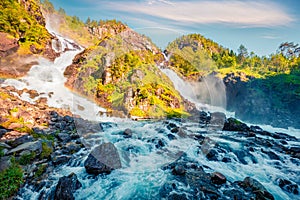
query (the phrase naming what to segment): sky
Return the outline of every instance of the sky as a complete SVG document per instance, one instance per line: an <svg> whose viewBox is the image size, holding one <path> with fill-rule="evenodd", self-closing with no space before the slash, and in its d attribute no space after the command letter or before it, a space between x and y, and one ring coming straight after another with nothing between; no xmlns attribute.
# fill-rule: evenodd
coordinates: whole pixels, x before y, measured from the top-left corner
<svg viewBox="0 0 300 200"><path fill-rule="evenodd" d="M276 52L279 45L283 42L292 42L300 44L300 0L294 0L208 0L115 0L50 0L54 5L56 9L63 8L69 16L75 15L85 22L88 17L97 20L116 19L125 23L134 30L151 38L153 42L163 49L171 42L182 35L192 33L198 33L218 43L224 47L231 49L237 52L238 47L242 44L247 48L249 52L253 52L260 56L269 55Z"/></svg>

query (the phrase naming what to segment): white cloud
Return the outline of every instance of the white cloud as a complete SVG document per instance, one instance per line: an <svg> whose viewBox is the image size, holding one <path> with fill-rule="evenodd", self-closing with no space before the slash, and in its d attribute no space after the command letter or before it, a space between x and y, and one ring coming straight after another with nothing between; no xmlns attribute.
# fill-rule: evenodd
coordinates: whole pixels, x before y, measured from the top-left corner
<svg viewBox="0 0 300 200"><path fill-rule="evenodd" d="M276 4L269 1L240 1L236 0L224 1L226 0L218 1L185 1L151 0L153 1L132 2L124 1L124 3L111 1L106 4L109 8L119 11L123 11L135 14L143 14L163 19L170 20L181 23L192 24L200 24L223 23L245 27L263 27L284 26L294 21L294 19L283 9L281 5Z"/></svg>
<svg viewBox="0 0 300 200"><path fill-rule="evenodd" d="M263 35L262 38L266 39L275 40L276 39L280 39L280 37L275 35Z"/></svg>

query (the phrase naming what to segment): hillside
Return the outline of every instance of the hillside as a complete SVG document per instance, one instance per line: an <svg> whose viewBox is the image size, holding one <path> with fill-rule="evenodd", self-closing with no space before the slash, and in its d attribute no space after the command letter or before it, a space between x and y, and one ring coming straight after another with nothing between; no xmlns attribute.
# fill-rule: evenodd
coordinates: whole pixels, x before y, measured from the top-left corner
<svg viewBox="0 0 300 200"><path fill-rule="evenodd" d="M72 65L67 68L65 74L68 79L66 85L77 92L95 101L100 105L113 111L114 115L128 115L132 117L140 117L145 118L171 116L175 115L179 116L186 113L184 112L183 99L174 88L170 80L161 72L157 66L163 59L163 56L158 48L147 38L138 34L122 23L113 20L104 22L99 26L94 29L99 39L98 44L88 48L74 59Z"/></svg>

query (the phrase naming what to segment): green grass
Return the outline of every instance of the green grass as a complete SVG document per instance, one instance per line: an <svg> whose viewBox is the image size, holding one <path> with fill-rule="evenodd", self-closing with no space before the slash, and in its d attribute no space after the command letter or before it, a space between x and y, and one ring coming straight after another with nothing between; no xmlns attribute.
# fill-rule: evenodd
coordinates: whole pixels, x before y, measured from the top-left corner
<svg viewBox="0 0 300 200"><path fill-rule="evenodd" d="M42 153L41 151L40 158L42 159L49 158L53 151L53 150L52 148L48 146L47 142L43 141L45 142L42 142Z"/></svg>
<svg viewBox="0 0 300 200"><path fill-rule="evenodd" d="M35 159L36 155L36 154L35 152L31 152L31 153L24 154L19 158L18 163L21 165L25 165L29 164Z"/></svg>
<svg viewBox="0 0 300 200"><path fill-rule="evenodd" d="M21 168L13 159L12 162L11 166L7 169L1 172L0 173L0 199L7 199L12 196L16 193L23 182L23 173Z"/></svg>

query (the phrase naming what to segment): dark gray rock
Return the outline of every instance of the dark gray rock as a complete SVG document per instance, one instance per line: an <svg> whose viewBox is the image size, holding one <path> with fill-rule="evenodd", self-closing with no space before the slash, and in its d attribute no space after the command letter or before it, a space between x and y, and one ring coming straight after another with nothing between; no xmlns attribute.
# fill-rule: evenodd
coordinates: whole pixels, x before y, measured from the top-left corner
<svg viewBox="0 0 300 200"><path fill-rule="evenodd" d="M42 141L40 140L39 140L32 142L28 142L18 146L16 148L12 149L5 154L10 155L15 153L19 153L26 150L27 151L31 152L35 152L38 156L42 151Z"/></svg>
<svg viewBox="0 0 300 200"><path fill-rule="evenodd" d="M228 131L239 131L246 132L250 130L250 129L246 124L239 121L239 120L232 118L230 118L226 120L224 125L223 130Z"/></svg>
<svg viewBox="0 0 300 200"><path fill-rule="evenodd" d="M280 188L283 188L281 189L287 192L292 193L296 195L300 194L299 193L298 185L294 183L291 182L291 181L284 179L278 179L277 181Z"/></svg>
<svg viewBox="0 0 300 200"><path fill-rule="evenodd" d="M59 140L65 143L71 141L71 137L70 134L66 133L58 133L57 137L58 137Z"/></svg>
<svg viewBox="0 0 300 200"><path fill-rule="evenodd" d="M34 138L30 135L24 135L14 140L10 141L8 141L8 144L13 147L13 148L18 146L22 144L34 141Z"/></svg>
<svg viewBox="0 0 300 200"><path fill-rule="evenodd" d="M274 200L274 198L272 194L268 192L264 186L258 181L250 177L246 177L242 183L241 182L241 186L247 190L248 189L249 189L256 195L256 199L265 200Z"/></svg>
<svg viewBox="0 0 300 200"><path fill-rule="evenodd" d="M215 172L211 174L211 179L214 184L220 185L225 184L227 180L225 176L222 174L218 172Z"/></svg>
<svg viewBox="0 0 300 200"><path fill-rule="evenodd" d="M1 172L6 169L10 167L11 163L10 158L12 157L6 156L2 157L0 157L0 172Z"/></svg>
<svg viewBox="0 0 300 200"><path fill-rule="evenodd" d="M74 200L75 198L73 194L77 191L76 190L82 187L82 185L78 180L76 174L72 173L70 175L61 177L59 180L55 190L54 200Z"/></svg>
<svg viewBox="0 0 300 200"><path fill-rule="evenodd" d="M128 128L124 130L123 134L125 138L131 138L132 136L132 130Z"/></svg>
<svg viewBox="0 0 300 200"><path fill-rule="evenodd" d="M172 171L173 175L184 175L186 172L185 168L183 168L185 167L179 164L175 166Z"/></svg>
<svg viewBox="0 0 300 200"><path fill-rule="evenodd" d="M121 168L121 162L119 154L115 146L111 143L104 143L99 146L98 146L90 153L88 157L84 163L85 168L87 172L88 173L97 175L103 173L110 173L112 170Z"/></svg>

